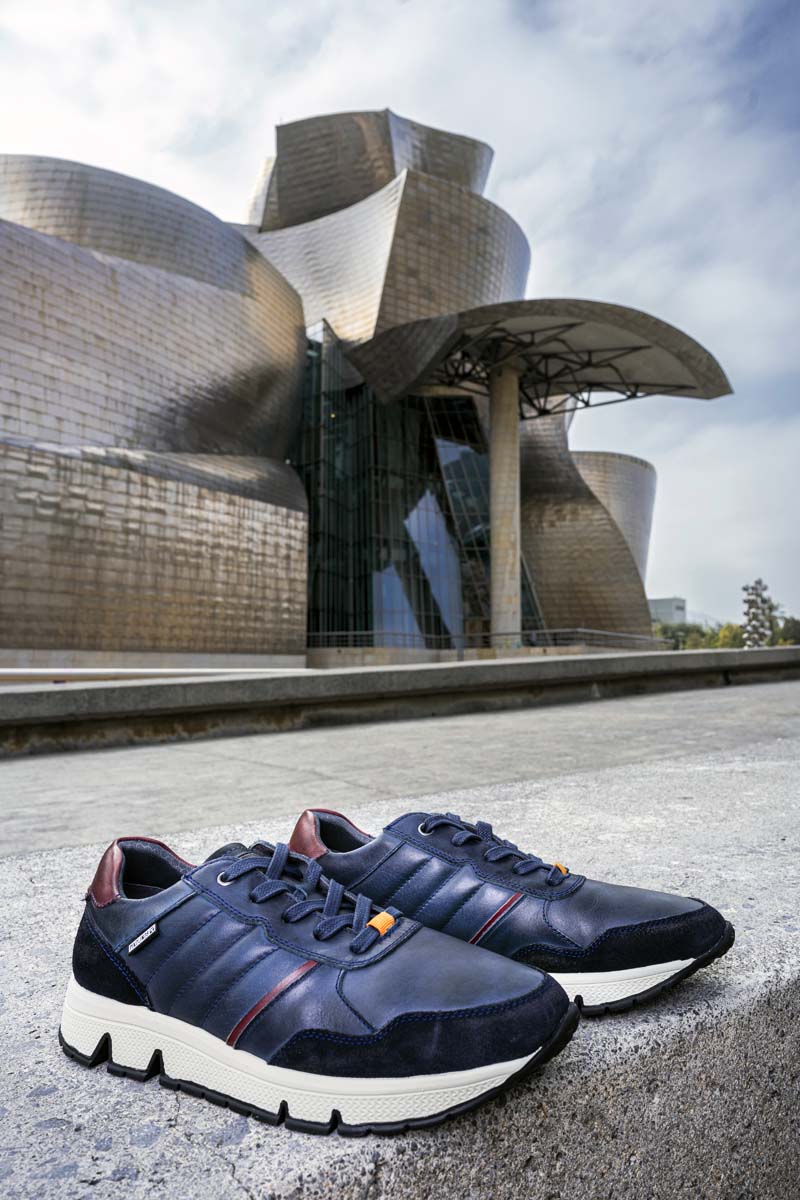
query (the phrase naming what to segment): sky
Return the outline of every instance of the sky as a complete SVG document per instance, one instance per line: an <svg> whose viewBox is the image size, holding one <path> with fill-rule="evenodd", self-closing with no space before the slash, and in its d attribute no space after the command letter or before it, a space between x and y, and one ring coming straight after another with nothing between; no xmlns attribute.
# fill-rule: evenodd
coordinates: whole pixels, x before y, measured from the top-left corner
<svg viewBox="0 0 800 1200"><path fill-rule="evenodd" d="M797 323L800 295L800 91L795 83L800 44L800 4L790 0L277 0L0 0L0 151L54 155L121 171L178 192L228 220L241 221L262 158L274 150L274 125L323 112L389 107L407 117L486 140L496 151L486 194L513 214L533 245L528 296L602 299L643 309L684 329L718 357L736 394L713 402L651 397L578 416L572 428L574 448L626 451L654 462L659 476L647 588L649 595L685 595L690 608L724 621L740 619L742 584L760 575L786 611L799 616L800 382Z"/></svg>

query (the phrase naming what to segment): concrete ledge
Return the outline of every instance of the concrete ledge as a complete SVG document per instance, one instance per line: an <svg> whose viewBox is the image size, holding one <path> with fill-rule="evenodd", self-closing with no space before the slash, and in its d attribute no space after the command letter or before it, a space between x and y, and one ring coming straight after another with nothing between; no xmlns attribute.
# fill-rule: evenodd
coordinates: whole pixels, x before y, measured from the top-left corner
<svg viewBox="0 0 800 1200"><path fill-rule="evenodd" d="M178 1195L198 1200L229 1195L265 1199L408 1200L469 1197L473 1200L782 1200L795 1194L800 1164L800 939L796 901L798 878L797 744L784 741L736 754L708 754L688 761L617 768L540 783L517 783L431 799L430 805L485 817L527 849L557 856L589 874L705 896L737 926L737 943L727 957L647 1007L619 1016L583 1022L567 1051L505 1099L440 1128L394 1139L315 1138L265 1126L164 1089L85 1070L64 1058L55 1040L74 931L101 846L5 859L0 881L5 917L0 1015L5 1074L0 1144L5 1144L2 1193L20 1200L124 1197L145 1200ZM194 858L234 835L286 837L292 823L265 815L260 825L204 829L175 842L178 850ZM353 809L352 815L364 828L374 829L406 809L401 800Z"/></svg>
<svg viewBox="0 0 800 1200"><path fill-rule="evenodd" d="M315 725L447 715L665 691L800 678L800 646L757 650L624 653L528 660L507 660L319 671L258 673L95 683L23 685L0 689L0 756L37 752L298 729Z"/></svg>

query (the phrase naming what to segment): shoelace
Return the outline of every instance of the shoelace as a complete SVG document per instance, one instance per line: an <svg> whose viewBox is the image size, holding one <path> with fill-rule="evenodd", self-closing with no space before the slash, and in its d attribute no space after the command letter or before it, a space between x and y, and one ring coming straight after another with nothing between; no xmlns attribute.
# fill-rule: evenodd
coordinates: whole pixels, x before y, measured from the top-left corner
<svg viewBox="0 0 800 1200"><path fill-rule="evenodd" d="M460 846L473 841L489 842L483 856L488 862L498 862L508 858L520 859L512 866L512 871L517 874L527 874L536 870L548 870L546 883L551 886L558 886L569 874L569 870L560 863L550 864L535 856L528 855L511 842L499 838L494 834L491 824L484 822L477 822L473 826L463 821L455 814L431 814L419 826L420 833L426 834L433 833L435 829L445 826L455 826L456 831L450 840L453 845Z"/></svg>
<svg viewBox="0 0 800 1200"><path fill-rule="evenodd" d="M281 915L283 922L294 923L315 914L320 917L313 931L315 939L326 940L345 928L352 928L356 935L350 942L350 950L356 954L364 953L383 935L380 929L368 923L372 916L373 904L369 897L359 893L354 900L340 883L323 877L319 862L311 860L307 863L291 853L287 844L278 844L271 853L253 853L259 850L269 850L268 844L256 843L246 855L239 858L220 873L218 880L222 885L231 883L251 871L260 871L265 877L250 890L249 897L252 902L261 903L283 894L294 897L293 902L284 909ZM385 912L395 919L400 916L399 909L386 908Z"/></svg>

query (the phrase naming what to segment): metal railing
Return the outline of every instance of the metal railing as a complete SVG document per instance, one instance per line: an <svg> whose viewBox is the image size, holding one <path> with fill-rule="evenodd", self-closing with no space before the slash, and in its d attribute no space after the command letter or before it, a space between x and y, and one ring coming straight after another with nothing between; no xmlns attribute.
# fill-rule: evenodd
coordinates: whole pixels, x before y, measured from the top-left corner
<svg viewBox="0 0 800 1200"><path fill-rule="evenodd" d="M414 631L355 631L313 632L308 635L309 649L409 649L442 651L447 650L458 651L497 648L548 648L581 645L633 650L652 651L670 649L672 644L668 639L618 632L578 628L568 629L537 629L503 633L476 632L460 635L438 634L424 634Z"/></svg>

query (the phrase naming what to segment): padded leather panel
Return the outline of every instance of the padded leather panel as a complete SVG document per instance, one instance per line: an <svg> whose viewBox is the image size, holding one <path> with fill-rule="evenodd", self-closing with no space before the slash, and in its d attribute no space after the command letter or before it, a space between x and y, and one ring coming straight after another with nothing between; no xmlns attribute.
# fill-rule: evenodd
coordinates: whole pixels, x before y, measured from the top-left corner
<svg viewBox="0 0 800 1200"><path fill-rule="evenodd" d="M249 969L232 978L227 989L211 1001L207 1010L203 1015L203 1026L211 1033L225 1040L240 1020L258 1001L305 961L298 955L282 950L275 950L259 959L254 958Z"/></svg>
<svg viewBox="0 0 800 1200"><path fill-rule="evenodd" d="M513 896L508 889L485 883L479 886L479 890L457 909L442 927L444 933L469 941L495 912Z"/></svg>
<svg viewBox="0 0 800 1200"><path fill-rule="evenodd" d="M520 964L511 962L479 947L471 946L429 929L421 929L402 953L395 954L365 971L352 970L346 973L341 986L343 995L369 1023L378 1026L407 1011L444 1011L504 1002L532 991L541 981L540 975L519 969Z"/></svg>
<svg viewBox="0 0 800 1200"><path fill-rule="evenodd" d="M596 881L587 879L577 893L564 903L555 900L547 906L546 917L554 927L582 947L586 947L607 929L662 919L697 910L702 906L698 901L671 894Z"/></svg>
<svg viewBox="0 0 800 1200"><path fill-rule="evenodd" d="M239 924L237 936L220 952L219 956L203 963L188 988L184 988L172 1000L171 1015L194 1024L201 1024L204 1015L215 1001L232 986L233 982L250 969L273 949L267 941L262 928Z"/></svg>
<svg viewBox="0 0 800 1200"><path fill-rule="evenodd" d="M142 945L130 956L127 952L127 942L119 952L131 971L147 986L151 977L169 955L190 935L200 928L208 918L216 912L215 907L203 899L194 895L158 919L158 933ZM137 928L140 932L142 928L140 923Z"/></svg>
<svg viewBox="0 0 800 1200"><path fill-rule="evenodd" d="M458 868L433 857L420 856L413 874L396 890L382 902L398 909L408 916L415 917L416 913L434 892L438 890L447 880L456 874ZM372 894L369 889L370 880L364 889L367 894Z"/></svg>
<svg viewBox="0 0 800 1200"><path fill-rule="evenodd" d="M349 888L371 894L366 884L372 875L384 862L388 866L393 855L404 844L398 839L381 834L367 844L352 851L340 853L330 851L319 859L324 872L335 878Z"/></svg>
<svg viewBox="0 0 800 1200"><path fill-rule="evenodd" d="M480 946L495 952L510 956L533 943L558 948L574 944L551 929L544 920L544 902L537 898L529 896L524 897L493 925L481 939Z"/></svg>
<svg viewBox="0 0 800 1200"><path fill-rule="evenodd" d="M336 983L339 973L335 968L319 965L302 977L283 992L252 1021L238 1041L237 1048L249 1051L268 1060L295 1034L307 1029L322 1028L334 1034L363 1034L369 1032L337 994Z"/></svg>
<svg viewBox="0 0 800 1200"><path fill-rule="evenodd" d="M120 898L104 908L96 915L101 922L104 934L116 950L123 951L131 941L155 921L159 921L165 914L174 910L195 895L194 891L182 880L172 886L150 897L139 899Z"/></svg>
<svg viewBox="0 0 800 1200"><path fill-rule="evenodd" d="M418 910L418 919L433 928L440 929L444 927L456 911L471 897L477 895L483 885L477 877L469 864L465 864L450 877Z"/></svg>
<svg viewBox="0 0 800 1200"><path fill-rule="evenodd" d="M223 932L221 940L223 945L233 939L231 930L222 914L209 908L208 914L187 932L182 940L176 942L162 958L149 977L146 984L152 1002L159 1011L167 1012L173 997L188 977L193 975L202 961L207 957L208 949L216 939L216 930L221 928Z"/></svg>

